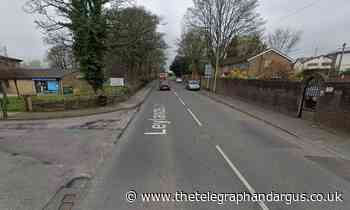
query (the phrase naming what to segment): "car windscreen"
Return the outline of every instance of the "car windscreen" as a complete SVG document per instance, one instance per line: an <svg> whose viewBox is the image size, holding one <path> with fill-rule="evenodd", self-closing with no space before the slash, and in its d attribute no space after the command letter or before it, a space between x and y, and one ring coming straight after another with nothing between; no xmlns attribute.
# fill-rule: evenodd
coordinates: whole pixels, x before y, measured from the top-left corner
<svg viewBox="0 0 350 210"><path fill-rule="evenodd" d="M199 82L197 81L189 81L189 84L199 84Z"/></svg>

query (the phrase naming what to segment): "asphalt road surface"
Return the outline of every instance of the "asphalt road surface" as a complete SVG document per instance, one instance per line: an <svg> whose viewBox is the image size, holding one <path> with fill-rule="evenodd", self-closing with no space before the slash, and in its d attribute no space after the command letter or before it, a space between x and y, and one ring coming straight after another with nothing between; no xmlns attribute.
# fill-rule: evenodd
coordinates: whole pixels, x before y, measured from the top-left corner
<svg viewBox="0 0 350 210"><path fill-rule="evenodd" d="M102 167L92 186L89 194L77 209L91 210L162 209L236 209L244 210L266 209L329 210L350 210L350 182L318 163L323 161L327 166L327 154L311 156L318 151L307 151L300 145L294 142L292 137L281 131L216 102L198 93L185 90L183 85L172 83L172 91L161 92L155 89L145 103L115 148L113 158ZM253 201L235 202L244 195L248 200L248 195L266 196L259 201L250 196ZM154 195L153 200L167 200L171 196L168 201L144 201L151 195L142 193L174 193L167 195ZM316 200L322 200L327 199L327 193L342 193L338 198L329 196L330 201L306 201L311 199ZM128 200L126 194L131 191ZM271 201L272 194L276 201ZM336 203L336 199L343 200ZM305 193L300 195L296 193Z"/></svg>

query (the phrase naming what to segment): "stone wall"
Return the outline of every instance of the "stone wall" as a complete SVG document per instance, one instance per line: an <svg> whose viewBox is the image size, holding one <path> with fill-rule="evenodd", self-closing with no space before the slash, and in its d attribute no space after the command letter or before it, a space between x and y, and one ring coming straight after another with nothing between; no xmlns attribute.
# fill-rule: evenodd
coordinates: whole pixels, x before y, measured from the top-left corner
<svg viewBox="0 0 350 210"><path fill-rule="evenodd" d="M300 97L302 93L302 86L300 82L276 81L250 80L241 80L223 79L219 79L217 83L217 93L223 95L233 97L238 97L242 100L258 104L267 108L293 116L297 116L298 111L300 102ZM206 80L202 81L202 86L206 88Z"/></svg>
<svg viewBox="0 0 350 210"><path fill-rule="evenodd" d="M315 113L314 120L318 123L336 129L341 129L345 131L350 132L350 82L336 82L332 83L325 83L325 91L323 96L319 99L316 112Z"/></svg>
<svg viewBox="0 0 350 210"><path fill-rule="evenodd" d="M301 102L305 86L302 82L280 81L247 80L219 79L217 83L217 94L237 98L244 101L257 104L263 107L295 117L298 117ZM310 119L319 124L335 129L344 131L350 133L350 82L329 82L324 84L321 97L319 97L315 113L313 111ZM207 86L207 80L203 79L201 84L205 90ZM212 83L208 86L212 87Z"/></svg>

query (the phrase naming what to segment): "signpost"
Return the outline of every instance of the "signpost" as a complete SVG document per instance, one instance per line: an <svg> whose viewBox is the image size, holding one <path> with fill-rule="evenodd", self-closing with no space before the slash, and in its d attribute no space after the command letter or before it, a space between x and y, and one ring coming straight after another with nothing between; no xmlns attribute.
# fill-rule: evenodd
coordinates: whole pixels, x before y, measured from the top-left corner
<svg viewBox="0 0 350 210"><path fill-rule="evenodd" d="M114 87L124 87L125 85L124 78L110 78L110 85Z"/></svg>
<svg viewBox="0 0 350 210"><path fill-rule="evenodd" d="M210 82L211 77L212 79L212 71L213 73L212 69L212 65L210 64L206 64L205 67L205 77L207 80L207 89L211 88L210 87L209 84Z"/></svg>

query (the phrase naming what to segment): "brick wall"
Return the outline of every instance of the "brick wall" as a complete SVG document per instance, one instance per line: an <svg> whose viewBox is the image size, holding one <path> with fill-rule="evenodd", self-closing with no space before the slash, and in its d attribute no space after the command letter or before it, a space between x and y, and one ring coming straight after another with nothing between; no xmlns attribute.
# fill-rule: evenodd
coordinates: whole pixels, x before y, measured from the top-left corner
<svg viewBox="0 0 350 210"><path fill-rule="evenodd" d="M292 66L290 62L285 58L272 51L258 57L254 59L249 62L249 76L253 76L256 77L260 76L264 73L271 71L277 68L279 72L280 71L283 71L290 72L292 68Z"/></svg>

